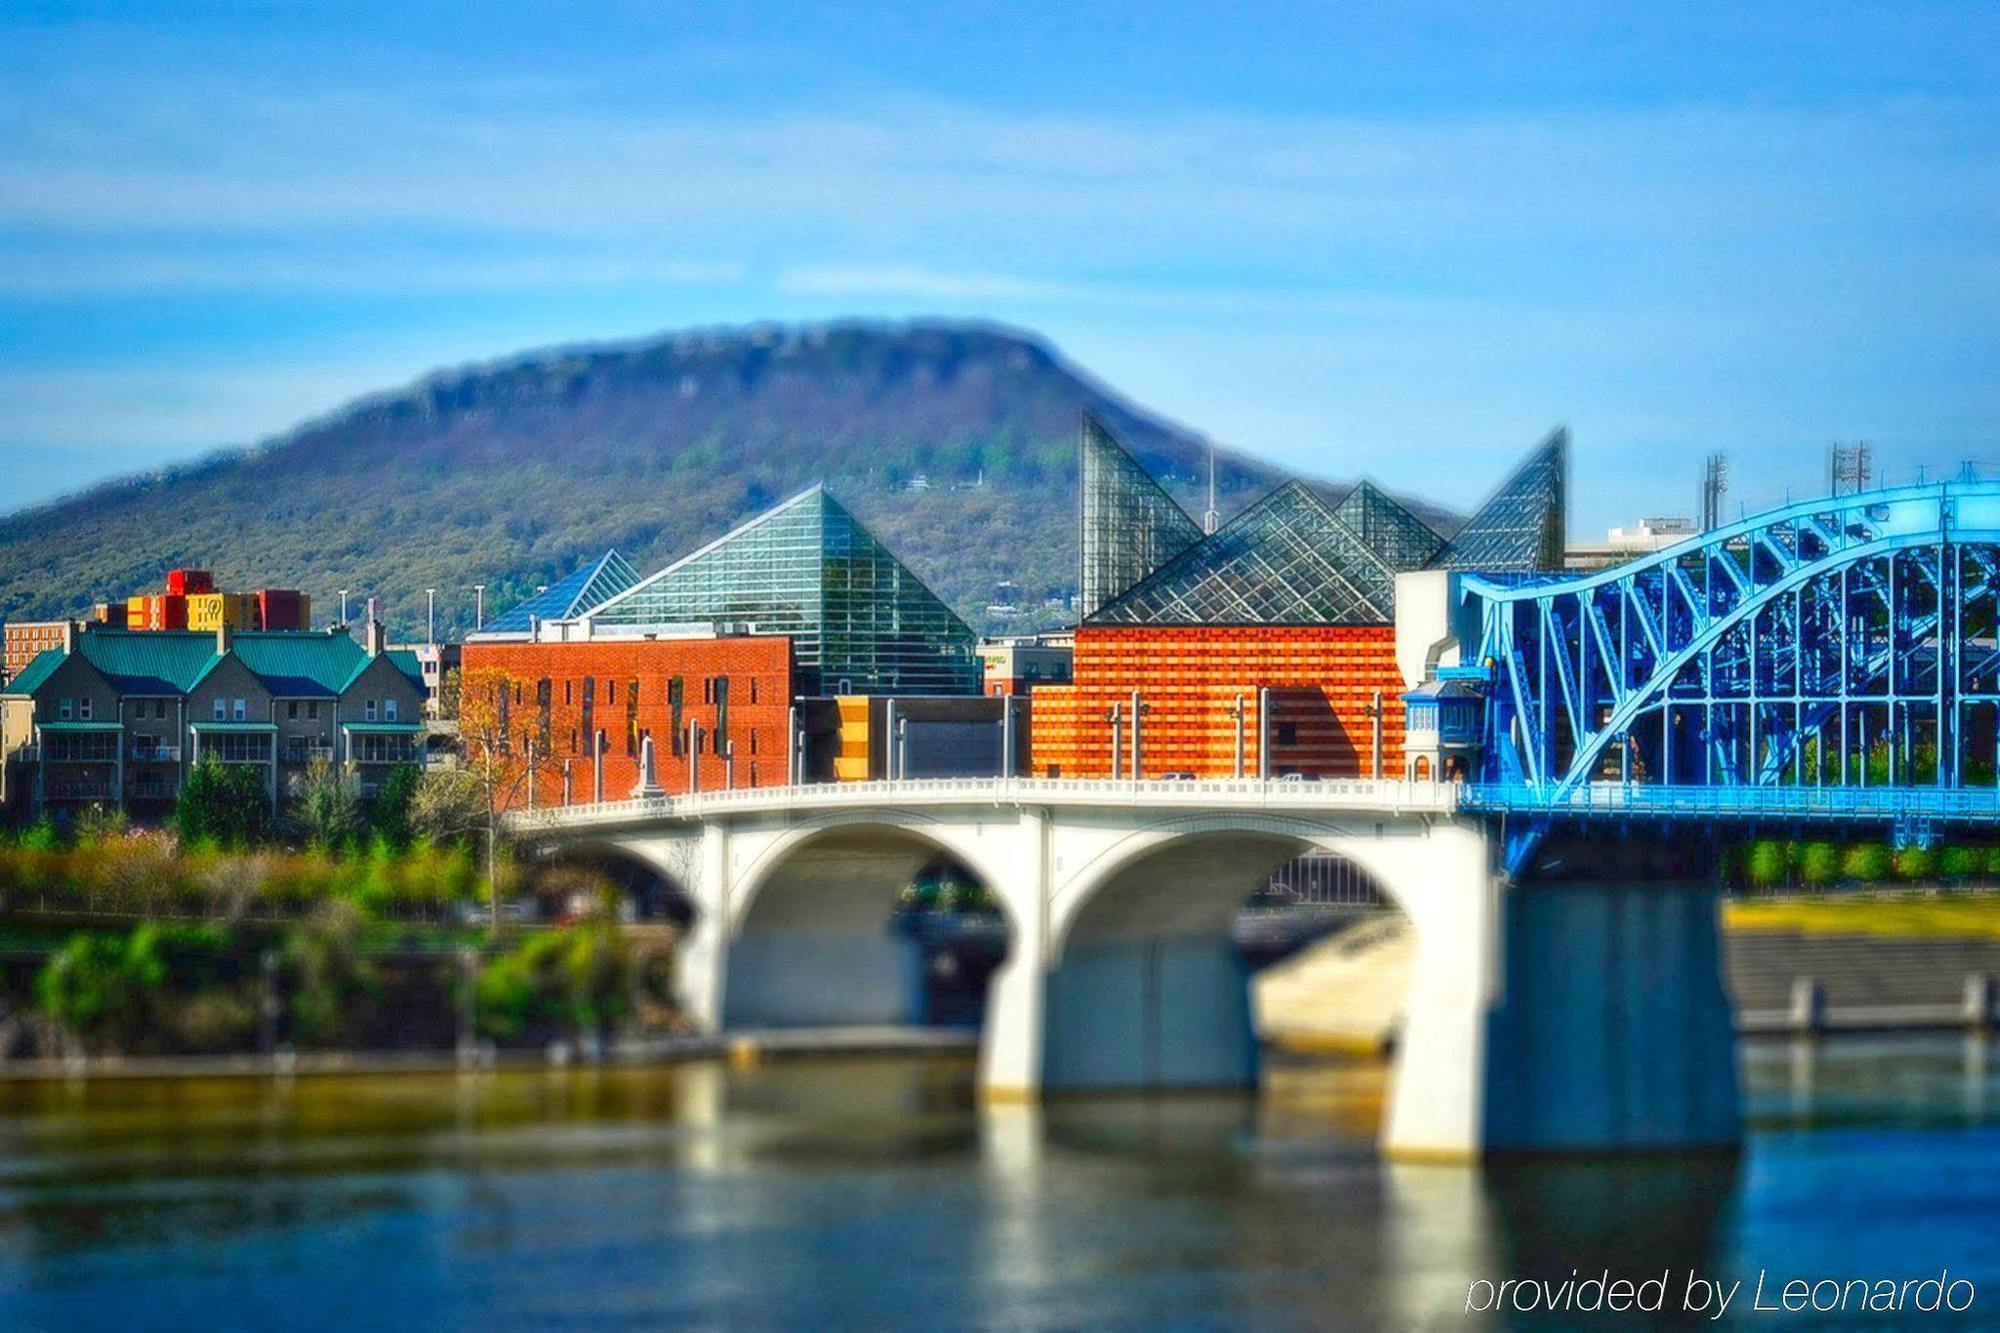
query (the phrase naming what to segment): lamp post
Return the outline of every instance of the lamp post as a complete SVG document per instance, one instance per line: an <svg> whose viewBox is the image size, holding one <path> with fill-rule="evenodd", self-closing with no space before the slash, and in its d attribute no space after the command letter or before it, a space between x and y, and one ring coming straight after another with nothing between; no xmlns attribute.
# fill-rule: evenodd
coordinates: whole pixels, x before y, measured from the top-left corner
<svg viewBox="0 0 2000 1333"><path fill-rule="evenodd" d="M1245 727L1247 710L1245 697L1239 693L1234 700L1231 711L1235 723L1234 734L1234 776L1241 780L1245 775L1246 752L1245 737Z"/></svg>
<svg viewBox="0 0 2000 1333"><path fill-rule="evenodd" d="M1142 703L1139 691L1133 690L1131 698L1131 776L1134 783L1143 779L1142 740L1142 718L1150 712L1150 705Z"/></svg>

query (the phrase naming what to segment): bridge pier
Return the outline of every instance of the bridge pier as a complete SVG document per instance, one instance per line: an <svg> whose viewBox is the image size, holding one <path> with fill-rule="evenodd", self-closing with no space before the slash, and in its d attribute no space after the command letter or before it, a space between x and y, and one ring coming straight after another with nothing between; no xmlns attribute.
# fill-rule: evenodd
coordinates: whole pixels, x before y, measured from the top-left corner
<svg viewBox="0 0 2000 1333"><path fill-rule="evenodd" d="M1631 1152L1732 1147L1741 1137L1734 1019L1721 968L1717 892L1701 884L1638 884L1550 884L1509 891L1505 899L1503 951L1506 985L1489 1018L1485 1136L1487 1151Z"/></svg>

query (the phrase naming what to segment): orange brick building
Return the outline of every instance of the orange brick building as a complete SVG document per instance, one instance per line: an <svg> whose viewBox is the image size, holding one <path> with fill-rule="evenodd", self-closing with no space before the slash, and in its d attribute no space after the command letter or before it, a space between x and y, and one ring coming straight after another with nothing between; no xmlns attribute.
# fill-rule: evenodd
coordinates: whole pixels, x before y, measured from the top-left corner
<svg viewBox="0 0 2000 1333"><path fill-rule="evenodd" d="M601 785L603 800L627 800L640 784L643 740L653 740L656 782L668 795L689 791L691 764L698 764L701 790L784 785L788 777L789 729L794 677L791 639L775 635L549 642L471 640L463 648L462 689L470 693L502 682L509 687L499 730L510 737L546 733L553 761L539 766L533 801L543 806L564 804L563 760L569 769L567 798L576 803L591 801L600 786L589 743L592 734L604 735ZM690 723L699 726L699 752L690 754ZM526 804L525 788L515 804Z"/></svg>
<svg viewBox="0 0 2000 1333"><path fill-rule="evenodd" d="M1119 711L1117 775L1131 777L1131 699L1136 690L1145 713L1141 722L1141 777L1181 773L1202 777L1234 777L1240 725L1246 774L1368 777L1378 771L1373 708L1380 699L1382 747L1378 770L1388 777L1401 774L1403 757L1402 679L1395 660L1392 625L1299 626L1084 626L1076 632L1073 685L1035 690L1030 738L1031 767L1036 776L1113 777L1111 709ZM1261 689L1268 689L1266 727L1257 717ZM1261 730L1269 733L1269 769L1263 768Z"/></svg>

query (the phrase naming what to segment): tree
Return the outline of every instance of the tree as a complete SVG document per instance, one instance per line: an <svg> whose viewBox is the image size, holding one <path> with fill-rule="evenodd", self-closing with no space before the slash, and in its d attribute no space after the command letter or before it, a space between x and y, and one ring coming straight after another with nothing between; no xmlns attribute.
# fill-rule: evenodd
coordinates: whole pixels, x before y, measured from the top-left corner
<svg viewBox="0 0 2000 1333"><path fill-rule="evenodd" d="M353 1038L356 1016L373 1009L369 1001L378 996L383 988L378 970L362 951L366 917L354 905L337 900L324 903L287 935L284 952L293 981L290 1008L295 1033L309 1044L334 1045Z"/></svg>
<svg viewBox="0 0 2000 1333"><path fill-rule="evenodd" d="M1752 885L1761 888L1772 888L1784 883L1789 878L1790 860L1786 844L1772 839L1759 839L1751 845L1747 860L1747 872Z"/></svg>
<svg viewBox="0 0 2000 1333"><path fill-rule="evenodd" d="M1843 873L1845 878L1866 884L1878 883L1887 878L1891 865L1890 849L1879 841L1851 845L1843 856Z"/></svg>
<svg viewBox="0 0 2000 1333"><path fill-rule="evenodd" d="M158 948L158 928L148 923L123 936L83 932L72 936L41 968L35 978L35 994L42 1011L76 1039L90 1045L114 1044L143 1030L152 996L167 980L167 965Z"/></svg>
<svg viewBox="0 0 2000 1333"><path fill-rule="evenodd" d="M468 843L485 832L486 818L483 784L477 775L466 769L446 769L422 775L412 798L410 820L413 835L442 847Z"/></svg>
<svg viewBox="0 0 2000 1333"><path fill-rule="evenodd" d="M1910 881L1924 881L1934 877L1937 866L1937 855L1932 849L1913 844L1897 851L1894 860L1896 873L1899 878Z"/></svg>
<svg viewBox="0 0 2000 1333"><path fill-rule="evenodd" d="M300 785L294 816L308 845L324 851L336 851L353 843L363 832L362 806L358 781L350 769L332 764L326 757L315 757L309 763Z"/></svg>
<svg viewBox="0 0 2000 1333"><path fill-rule="evenodd" d="M1840 850L1829 842L1811 842L1803 847L1800 858L1800 875L1805 884L1817 888L1829 887L1841 878L1842 859Z"/></svg>
<svg viewBox="0 0 2000 1333"><path fill-rule="evenodd" d="M587 745L589 738L581 736L580 718L544 682L532 681L497 668L481 667L461 672L458 706L460 735L467 761L466 770L476 783L482 815L493 927L500 929L498 845L500 817L509 810L531 804L537 795L545 801L561 788L562 762L556 753L558 745L575 736Z"/></svg>
<svg viewBox="0 0 2000 1333"><path fill-rule="evenodd" d="M423 771L415 764L403 763L391 769L369 811L370 821L377 836L394 849L401 850L408 846L413 836L412 816L416 795L423 778Z"/></svg>
<svg viewBox="0 0 2000 1333"><path fill-rule="evenodd" d="M262 839L268 832L269 808L263 768L254 765L224 764L210 754L192 768L180 794L175 817L176 829L184 846L208 843L224 847L245 847Z"/></svg>

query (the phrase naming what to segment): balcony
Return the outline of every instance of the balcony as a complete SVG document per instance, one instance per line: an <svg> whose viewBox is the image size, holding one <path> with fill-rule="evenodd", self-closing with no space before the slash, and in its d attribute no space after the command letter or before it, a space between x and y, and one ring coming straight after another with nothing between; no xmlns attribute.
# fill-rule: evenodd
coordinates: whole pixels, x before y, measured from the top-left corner
<svg viewBox="0 0 2000 1333"><path fill-rule="evenodd" d="M90 779L77 780L51 781L46 787L46 799L52 802L91 801L109 800L109 784L105 781Z"/></svg>
<svg viewBox="0 0 2000 1333"><path fill-rule="evenodd" d="M333 747L329 744L311 744L289 739L280 753L280 761L285 764L302 766L316 759L323 759L331 763L334 757Z"/></svg>
<svg viewBox="0 0 2000 1333"><path fill-rule="evenodd" d="M136 742L128 748L127 757L129 762L141 764L152 763L179 763L181 758L181 746Z"/></svg>
<svg viewBox="0 0 2000 1333"><path fill-rule="evenodd" d="M131 800L172 800L178 796L178 784L170 780L158 778L134 778L125 783L125 796Z"/></svg>

